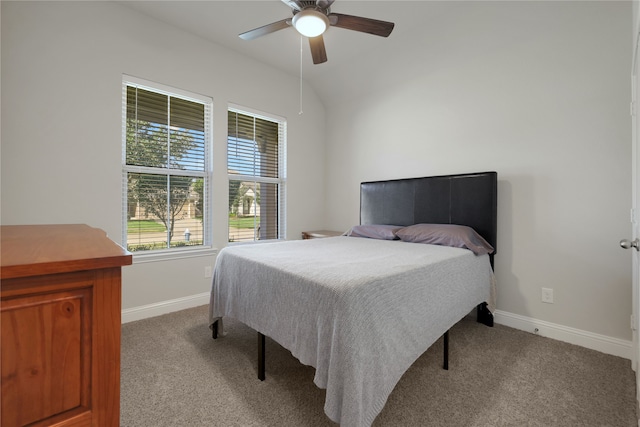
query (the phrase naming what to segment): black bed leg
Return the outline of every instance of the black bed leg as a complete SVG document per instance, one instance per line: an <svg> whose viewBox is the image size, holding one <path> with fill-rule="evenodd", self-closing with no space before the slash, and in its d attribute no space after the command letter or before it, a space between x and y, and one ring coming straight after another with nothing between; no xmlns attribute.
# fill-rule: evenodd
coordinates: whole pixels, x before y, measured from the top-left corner
<svg viewBox="0 0 640 427"><path fill-rule="evenodd" d="M265 337L262 333L258 332L258 379L264 382L265 378Z"/></svg>
<svg viewBox="0 0 640 427"><path fill-rule="evenodd" d="M487 326L492 327L494 326L494 319L492 314L487 307L487 303L482 303L477 306L477 322L482 323Z"/></svg>
<svg viewBox="0 0 640 427"><path fill-rule="evenodd" d="M218 327L219 323L220 322L216 321L212 324L212 337L213 339L217 339L218 335Z"/></svg>
<svg viewBox="0 0 640 427"><path fill-rule="evenodd" d="M449 346L449 331L447 330L444 334L444 358L443 369L448 370L448 366Z"/></svg>

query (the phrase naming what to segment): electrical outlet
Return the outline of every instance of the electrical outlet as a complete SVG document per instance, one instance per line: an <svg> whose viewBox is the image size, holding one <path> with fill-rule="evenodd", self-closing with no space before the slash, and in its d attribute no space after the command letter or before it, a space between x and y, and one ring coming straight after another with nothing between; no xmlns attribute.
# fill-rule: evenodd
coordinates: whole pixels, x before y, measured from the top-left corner
<svg viewBox="0 0 640 427"><path fill-rule="evenodd" d="M211 278L212 276L212 267L210 266L205 266L205 270L204 277L207 278Z"/></svg>
<svg viewBox="0 0 640 427"><path fill-rule="evenodd" d="M549 288L541 288L541 297L542 302L547 303L553 304L553 289Z"/></svg>

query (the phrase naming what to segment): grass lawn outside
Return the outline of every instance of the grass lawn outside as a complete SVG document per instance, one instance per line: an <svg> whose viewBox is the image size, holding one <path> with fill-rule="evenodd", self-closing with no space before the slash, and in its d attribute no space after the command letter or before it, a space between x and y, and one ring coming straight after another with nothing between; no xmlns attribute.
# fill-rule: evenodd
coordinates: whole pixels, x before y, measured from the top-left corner
<svg viewBox="0 0 640 427"><path fill-rule="evenodd" d="M157 222L153 220L128 220L127 231L129 233L147 233L162 232L166 232L165 226L161 223Z"/></svg>
<svg viewBox="0 0 640 427"><path fill-rule="evenodd" d="M229 216L229 226L242 229L251 229L260 224L260 217L235 217Z"/></svg>

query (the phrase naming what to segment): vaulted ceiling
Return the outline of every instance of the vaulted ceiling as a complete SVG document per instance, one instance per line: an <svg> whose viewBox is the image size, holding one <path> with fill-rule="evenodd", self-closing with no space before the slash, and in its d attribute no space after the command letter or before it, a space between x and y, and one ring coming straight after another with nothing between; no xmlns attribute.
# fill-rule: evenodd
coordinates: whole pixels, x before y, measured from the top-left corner
<svg viewBox="0 0 640 427"><path fill-rule="evenodd" d="M302 43L302 76L316 91L325 104L342 101L367 91L391 74L395 76L410 73L413 57L423 54L424 38L434 24L441 25L438 16L443 6L443 2L419 1L384 1L336 0L331 7L332 12L353 15L394 22L395 28L389 37L385 38L334 27L329 28L324 35L328 61L322 64L313 65L307 39L302 39L295 29L289 28L249 41L239 39L238 34L260 26L291 17L291 9L280 0L186 1L124 1L118 2L125 6L270 65L294 76L300 76L301 47Z"/></svg>

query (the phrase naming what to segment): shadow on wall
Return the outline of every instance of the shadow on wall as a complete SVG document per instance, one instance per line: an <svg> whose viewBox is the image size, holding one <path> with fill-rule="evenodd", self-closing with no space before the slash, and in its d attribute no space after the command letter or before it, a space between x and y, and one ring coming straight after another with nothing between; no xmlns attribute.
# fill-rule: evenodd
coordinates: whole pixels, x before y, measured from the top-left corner
<svg viewBox="0 0 640 427"><path fill-rule="evenodd" d="M521 289L519 277L514 273L515 236L519 236L520 230L514 232L514 215L513 182L521 194L527 194L526 202L519 207L523 212L517 212L519 223L528 224L525 233L533 233L536 228L534 224L535 219L534 210L535 205L532 178L527 176L509 176L507 180L499 175L498 184L498 211L497 220L498 224L496 253L495 260L495 269L497 284L497 309L527 315L532 314L527 310L526 299ZM526 237L520 241L530 241Z"/></svg>

